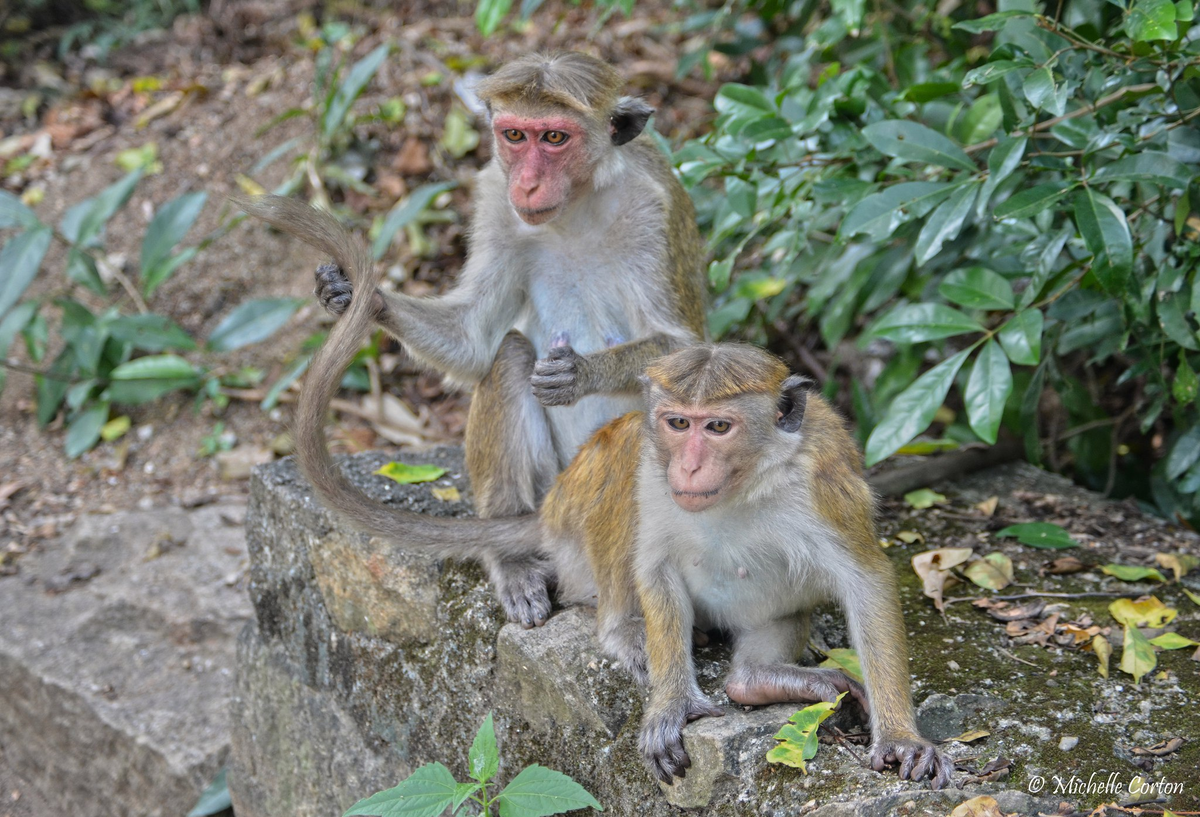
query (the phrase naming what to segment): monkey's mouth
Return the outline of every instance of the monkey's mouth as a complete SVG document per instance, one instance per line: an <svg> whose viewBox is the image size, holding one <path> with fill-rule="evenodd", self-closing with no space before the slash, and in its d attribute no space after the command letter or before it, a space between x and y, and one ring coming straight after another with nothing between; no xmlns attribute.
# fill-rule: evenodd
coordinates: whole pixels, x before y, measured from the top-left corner
<svg viewBox="0 0 1200 817"><path fill-rule="evenodd" d="M559 210L559 206L551 206L553 207L539 208L535 209L515 207L522 220L531 225L536 225L544 223L550 220Z"/></svg>
<svg viewBox="0 0 1200 817"><path fill-rule="evenodd" d="M672 489L673 494L678 497L695 498L701 499L715 497L719 492L721 488L717 488L707 491L684 491Z"/></svg>
<svg viewBox="0 0 1200 817"><path fill-rule="evenodd" d="M712 506L719 500L722 488L718 487L710 490L696 491L679 490L671 487L673 501L683 510L694 513L703 511Z"/></svg>

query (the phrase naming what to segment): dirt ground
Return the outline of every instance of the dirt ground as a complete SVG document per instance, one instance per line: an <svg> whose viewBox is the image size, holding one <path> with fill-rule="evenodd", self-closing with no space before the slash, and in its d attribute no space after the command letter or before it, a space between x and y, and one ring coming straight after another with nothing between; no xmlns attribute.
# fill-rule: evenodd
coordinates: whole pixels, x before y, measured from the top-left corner
<svg viewBox="0 0 1200 817"><path fill-rule="evenodd" d="M675 140L705 128L718 80L734 66L720 65L711 79L675 78L676 60L687 42L677 26L681 16L663 3L639 3L633 17L604 18L566 3L548 2L528 25L513 25L486 39L475 32L472 3L411 3L404 6L339 4L339 13L322 16L325 4L290 0L214 1L205 17L180 17L170 31L147 35L99 65L80 57L5 67L0 79L0 142L43 153L31 167L0 179L0 187L15 194L40 194L34 208L44 222L57 224L68 207L104 189L125 174L113 161L121 151L155 142L163 170L140 181L131 201L109 222L105 251L135 277L140 241L156 207L188 190L208 190L208 202L185 244L218 233L231 215L224 202L243 173L270 190L286 177L287 160L256 173L251 168L275 146L291 138L311 139L314 120L299 115L258 136L261 127L287 110L311 104L315 49L306 44L313 21L343 20L359 35L352 60L387 40L397 47L355 109L369 111L386 99L402 98L408 110L401 128L376 122L358 126L355 133L370 146L368 176L378 195L350 192L341 203L366 226L412 188L434 181L459 180L450 208L459 219L426 230L435 247L430 257L416 257L401 239L384 261L406 292L434 294L450 285L462 260L472 175L487 157L485 144L457 160L439 144L447 114L457 102L453 83L464 71L484 71L509 58L535 50L578 48L613 61L629 79L629 89L657 107L656 127ZM63 454L64 430L61 416L44 429L37 426L32 376L12 369L0 400L0 575L19 573L19 556L62 531L80 513L176 503L191 506L246 493L246 478L224 478L218 460L198 453L219 420L235 445L227 456L233 463L272 456L271 446L286 450L287 407L264 413L254 399L233 399L226 409L179 394L130 410L131 432L72 461ZM239 303L248 298L301 297L311 301L271 340L225 355L193 353L191 359L228 372L249 364L263 369L269 386L294 359L301 343L324 322L311 293L313 268L323 260L299 244L245 222L211 244L156 292L148 304L202 340ZM454 440L461 432L467 398L443 392L437 377L417 372L399 353L386 356L383 383L417 411L425 437L432 441ZM114 302L127 314L136 307L118 286L107 304L65 281L63 245L55 243L27 297L75 296L95 310ZM342 414L334 441L348 451L387 444L364 421ZM30 366L19 341L8 356ZM36 114L21 114L33 94ZM56 307L43 310L56 326Z"/></svg>

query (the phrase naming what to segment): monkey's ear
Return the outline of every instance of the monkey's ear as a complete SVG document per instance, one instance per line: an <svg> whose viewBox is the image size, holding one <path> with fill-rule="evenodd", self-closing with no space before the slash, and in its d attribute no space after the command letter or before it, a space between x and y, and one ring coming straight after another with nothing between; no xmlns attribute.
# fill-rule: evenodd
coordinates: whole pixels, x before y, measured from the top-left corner
<svg viewBox="0 0 1200 817"><path fill-rule="evenodd" d="M798 375L790 375L783 382L778 406L779 416L777 423L778 427L786 432L793 433L798 432L803 422L808 394L814 383L808 378Z"/></svg>
<svg viewBox="0 0 1200 817"><path fill-rule="evenodd" d="M654 113L654 109L642 100L634 97L621 97L617 102L611 114L609 126L611 137L614 145L621 146L631 141L641 133L650 117Z"/></svg>

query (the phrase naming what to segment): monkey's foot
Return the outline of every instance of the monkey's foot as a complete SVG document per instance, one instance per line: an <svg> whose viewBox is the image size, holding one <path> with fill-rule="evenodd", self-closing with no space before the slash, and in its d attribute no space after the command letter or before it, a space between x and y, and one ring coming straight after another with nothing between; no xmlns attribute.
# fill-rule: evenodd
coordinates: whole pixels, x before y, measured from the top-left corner
<svg viewBox="0 0 1200 817"><path fill-rule="evenodd" d="M537 361L530 381L534 396L544 406L571 406L583 396L580 379L581 358L568 344L551 348L548 352L547 357Z"/></svg>
<svg viewBox="0 0 1200 817"><path fill-rule="evenodd" d="M551 606L549 587L553 577L553 568L547 563L539 559L518 562L506 561L493 568L490 577L496 588L497 595L509 621L519 623L526 629L544 625L550 616Z"/></svg>
<svg viewBox="0 0 1200 817"><path fill-rule="evenodd" d="M648 770L657 779L670 785L675 777L684 778L691 762L683 746L682 729L685 724L704 716L716 717L723 716L724 712L697 691L693 696L671 702L665 707L649 713L644 717L639 736L639 747Z"/></svg>
<svg viewBox="0 0 1200 817"><path fill-rule="evenodd" d="M639 685L649 686L649 676L645 643L645 625L642 619L621 618L617 624L602 624L599 629L599 639L603 648L608 654L631 674Z"/></svg>
<svg viewBox="0 0 1200 817"><path fill-rule="evenodd" d="M342 315L350 305L353 289L351 282L341 268L331 262L318 267L315 274L316 287L314 293L322 307L330 313L336 316Z"/></svg>
<svg viewBox="0 0 1200 817"><path fill-rule="evenodd" d="M940 789L950 783L953 765L952 761L930 742L920 737L910 738L888 738L884 737L876 741L871 750L871 766L876 771L883 771L887 765L899 763L899 777L916 782L929 777L933 789Z"/></svg>
<svg viewBox="0 0 1200 817"><path fill-rule="evenodd" d="M726 693L734 703L750 706L789 702L806 703L835 700L840 693L848 693L862 708L864 715L869 717L870 709L866 690L862 685L839 670L796 666L789 664L746 666L734 668L726 682Z"/></svg>

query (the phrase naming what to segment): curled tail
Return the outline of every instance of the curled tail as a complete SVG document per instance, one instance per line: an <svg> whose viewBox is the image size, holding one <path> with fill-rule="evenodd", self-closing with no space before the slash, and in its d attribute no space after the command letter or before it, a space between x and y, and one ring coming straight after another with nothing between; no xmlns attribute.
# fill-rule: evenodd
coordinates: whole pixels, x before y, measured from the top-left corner
<svg viewBox="0 0 1200 817"><path fill-rule="evenodd" d="M538 516L487 519L446 519L400 510L371 499L353 485L333 461L324 434L324 420L343 375L373 325L373 293L381 280L367 246L330 215L297 200L266 195L252 200L236 197L232 200L244 211L330 255L351 280L354 292L351 302L312 361L301 389L294 420L294 439L299 467L326 506L366 533L396 541L403 546L428 551L442 557L485 559L488 555L523 556L540 552Z"/></svg>

